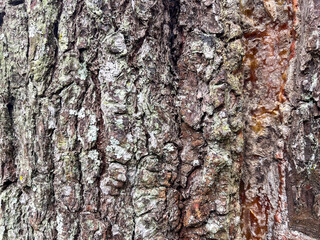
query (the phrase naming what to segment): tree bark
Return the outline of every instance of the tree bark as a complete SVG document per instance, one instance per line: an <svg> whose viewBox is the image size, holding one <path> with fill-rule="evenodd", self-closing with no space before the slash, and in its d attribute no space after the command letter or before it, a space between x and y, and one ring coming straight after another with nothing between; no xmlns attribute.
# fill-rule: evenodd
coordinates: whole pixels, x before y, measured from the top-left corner
<svg viewBox="0 0 320 240"><path fill-rule="evenodd" d="M320 44L320 2L315 0L59 0L0 0L0 239L159 239L320 239L320 172L318 152L320 140L320 83L318 79Z"/></svg>

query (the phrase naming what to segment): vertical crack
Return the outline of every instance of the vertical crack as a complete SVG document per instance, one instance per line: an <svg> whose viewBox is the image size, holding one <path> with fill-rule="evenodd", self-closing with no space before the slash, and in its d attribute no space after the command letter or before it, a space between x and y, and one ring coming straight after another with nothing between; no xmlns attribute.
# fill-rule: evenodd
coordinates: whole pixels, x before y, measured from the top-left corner
<svg viewBox="0 0 320 240"><path fill-rule="evenodd" d="M3 19L6 13L4 12L0 12L0 28L3 24L4 20Z"/></svg>
<svg viewBox="0 0 320 240"><path fill-rule="evenodd" d="M16 149L15 145L16 139L15 141L14 124L14 115L13 117L15 99L12 95L10 81L8 81L7 86L7 97L5 101L6 103L5 115L6 121L3 126L4 130L4 137L3 135L4 141L4 158L3 156L4 161L1 162L1 185L2 191L8 187L13 183L17 182L16 171L17 167L15 161Z"/></svg>
<svg viewBox="0 0 320 240"><path fill-rule="evenodd" d="M169 27L168 46L170 50L169 58L171 63L170 65L170 71L172 75L174 81L178 82L180 79L178 66L178 62L182 53L183 47L183 40L182 42L183 34L183 27L179 25L179 20L181 3L180 0L163 0L164 10L165 14L167 14L169 19L165 22ZM182 151L182 147L178 143L177 147L178 151L178 156L179 162L177 168L177 179L175 185L176 190L178 191L180 196L178 201L179 211L179 223L176 230L175 230L177 234L180 238L183 228L183 208L184 204L183 195L184 188L181 181L182 175L181 176L182 166L183 162L181 156ZM179 137L181 137L181 126L183 122L178 108L175 119L178 126ZM175 93L179 93L179 85L174 82L172 88L175 89Z"/></svg>
<svg viewBox="0 0 320 240"><path fill-rule="evenodd" d="M30 40L29 25L29 17L27 13L26 27L27 37L27 44L26 55L28 66L29 64L29 56L30 44ZM26 12L28 11L26 10L25 10Z"/></svg>
<svg viewBox="0 0 320 240"><path fill-rule="evenodd" d="M171 63L173 65L173 69L170 69L174 72L176 72L177 68L177 63L181 54L182 46L182 42L180 39L183 33L183 30L181 26L179 26L180 4L180 0L163 0L164 10L169 16L169 20L167 23L170 29L168 42L169 42L170 53Z"/></svg>
<svg viewBox="0 0 320 240"><path fill-rule="evenodd" d="M98 190L98 199L99 199L97 208L99 213L100 213L100 208L101 200L100 202L101 195L101 191L100 187L101 177L106 171L107 166L106 165L105 142L105 127L103 119L103 112L101 108L101 88L100 83L98 78L99 74L99 70L88 69L91 73L92 80L95 86L95 90L97 99L96 102L97 106L98 124L98 134L96 146L97 151L98 151L101 163L100 164L100 170L99 174L97 178Z"/></svg>

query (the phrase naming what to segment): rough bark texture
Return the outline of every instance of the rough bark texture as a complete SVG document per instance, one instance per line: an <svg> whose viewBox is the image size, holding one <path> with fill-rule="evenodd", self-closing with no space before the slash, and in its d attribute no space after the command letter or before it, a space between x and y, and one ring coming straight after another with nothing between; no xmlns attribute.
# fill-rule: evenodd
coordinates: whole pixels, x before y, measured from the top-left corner
<svg viewBox="0 0 320 240"><path fill-rule="evenodd" d="M0 239L193 239L320 239L320 170L318 152L320 141L320 83L318 74L320 59L320 1L314 0L69 0L0 0Z"/></svg>

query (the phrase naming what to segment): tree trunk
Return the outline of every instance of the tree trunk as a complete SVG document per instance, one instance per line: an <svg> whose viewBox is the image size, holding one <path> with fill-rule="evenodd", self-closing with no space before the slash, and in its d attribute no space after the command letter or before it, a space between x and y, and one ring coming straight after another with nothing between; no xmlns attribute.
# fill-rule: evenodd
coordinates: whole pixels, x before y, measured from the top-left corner
<svg viewBox="0 0 320 240"><path fill-rule="evenodd" d="M318 151L320 143L320 72L320 4L318 0L71 0L0 0L0 206L0 239L135 239L169 239L320 239L320 159Z"/></svg>

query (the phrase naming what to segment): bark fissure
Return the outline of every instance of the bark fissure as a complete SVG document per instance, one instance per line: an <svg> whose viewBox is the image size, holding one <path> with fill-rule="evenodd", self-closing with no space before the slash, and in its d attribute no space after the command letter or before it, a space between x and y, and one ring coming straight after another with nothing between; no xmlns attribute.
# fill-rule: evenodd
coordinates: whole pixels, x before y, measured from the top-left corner
<svg viewBox="0 0 320 240"><path fill-rule="evenodd" d="M5 12L0 12L0 26L1 28L4 22L4 20Z"/></svg>
<svg viewBox="0 0 320 240"><path fill-rule="evenodd" d="M24 0L9 0L9 5L16 6L22 4L24 4Z"/></svg>

